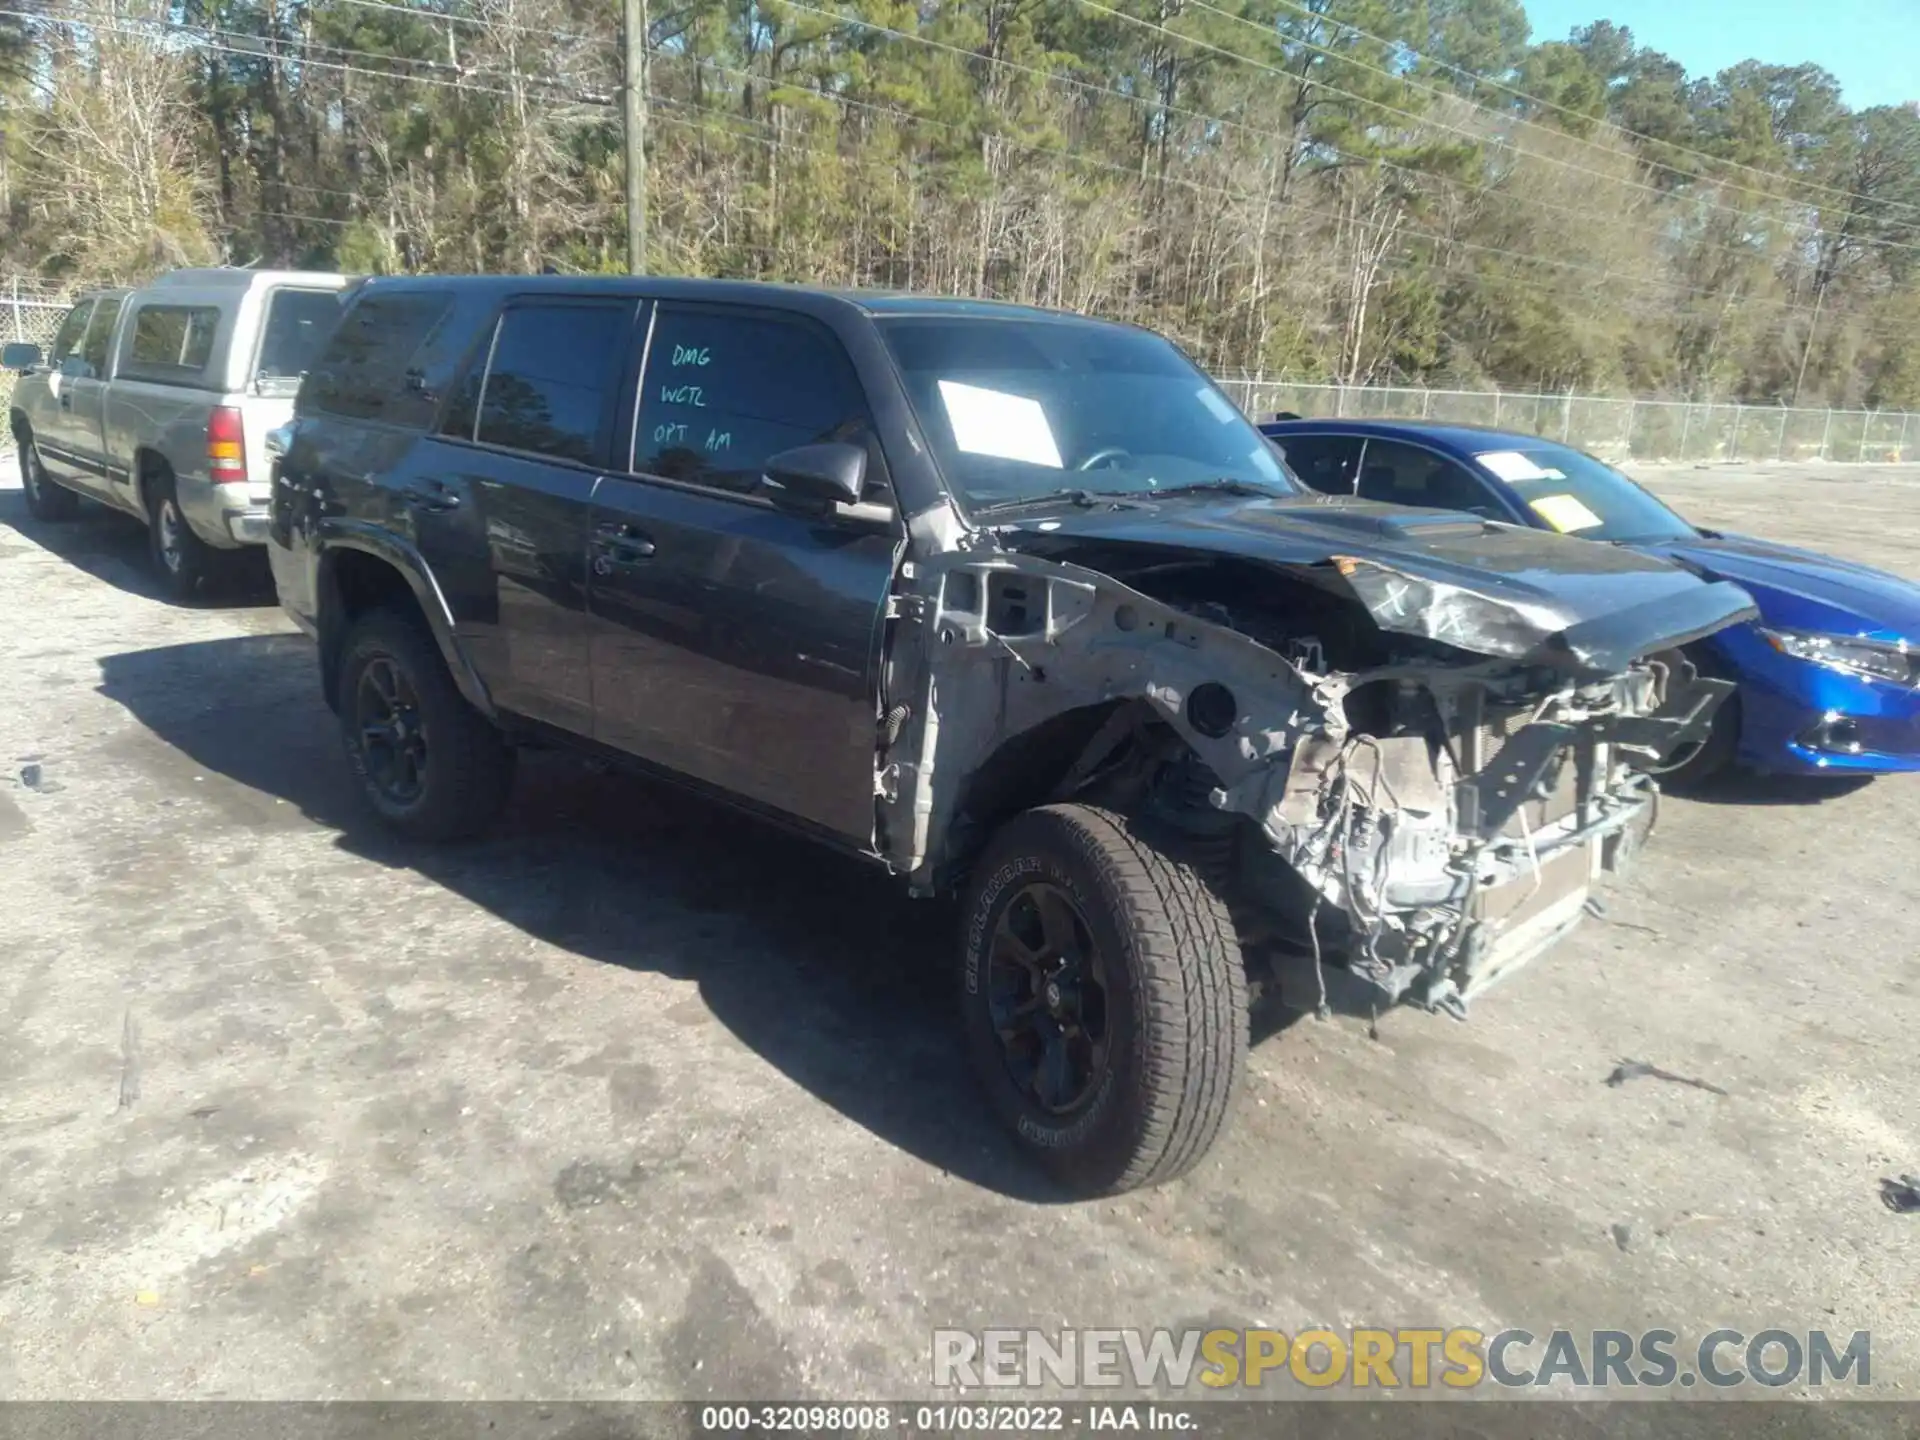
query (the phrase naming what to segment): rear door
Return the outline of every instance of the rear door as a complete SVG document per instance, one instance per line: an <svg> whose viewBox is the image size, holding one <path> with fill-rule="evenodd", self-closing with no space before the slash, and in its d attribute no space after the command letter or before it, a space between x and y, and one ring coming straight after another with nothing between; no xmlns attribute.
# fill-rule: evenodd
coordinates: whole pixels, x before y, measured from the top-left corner
<svg viewBox="0 0 1920 1440"><path fill-rule="evenodd" d="M589 511L594 489L612 454L615 411L622 409L623 377L635 351L638 302L632 298L546 295L508 300L448 409L440 438L418 456L398 495L421 552L450 596L468 652L496 704L520 715L586 736L594 729L586 581Z"/></svg>
<svg viewBox="0 0 1920 1440"><path fill-rule="evenodd" d="M600 483L592 514L590 602L596 621L592 651L595 735L611 745L796 819L861 849L872 841L877 678L882 615L898 544L894 533L779 510L759 491L764 462L780 450L827 438L868 444L870 501L894 502L862 389L840 341L826 327L791 313L721 305L661 303L654 310L628 464Z"/></svg>

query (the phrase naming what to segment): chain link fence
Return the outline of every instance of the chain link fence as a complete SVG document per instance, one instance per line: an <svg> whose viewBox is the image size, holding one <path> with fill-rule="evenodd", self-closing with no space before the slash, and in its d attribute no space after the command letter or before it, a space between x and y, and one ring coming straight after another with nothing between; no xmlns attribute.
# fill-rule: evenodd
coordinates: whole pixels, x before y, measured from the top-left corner
<svg viewBox="0 0 1920 1440"><path fill-rule="evenodd" d="M1584 395L1339 385L1278 380L1244 373L1220 378L1221 386L1256 420L1283 411L1310 417L1416 418L1499 427L1561 440L1612 461L1677 462L1812 460L1871 463L1920 462L1920 413L1819 409ZM60 291L19 278L0 281L0 341L28 341L47 349L69 302ZM6 410L15 376L0 369L0 413ZM10 427L0 425L0 454L14 447Z"/></svg>
<svg viewBox="0 0 1920 1440"><path fill-rule="evenodd" d="M70 302L60 293L27 280L0 280L0 343L30 342L47 351ZM11 372L0 368L0 422L7 413L16 376ZM0 454L10 453L15 446L10 424L0 423Z"/></svg>
<svg viewBox="0 0 1920 1440"><path fill-rule="evenodd" d="M1497 427L1559 440L1609 460L1678 463L1798 460L1880 463L1920 461L1920 414L1890 411L1838 410L1562 394L1443 390L1418 387L1366 387L1290 382L1243 374L1219 382L1250 416L1261 420L1283 410L1311 418L1414 418Z"/></svg>

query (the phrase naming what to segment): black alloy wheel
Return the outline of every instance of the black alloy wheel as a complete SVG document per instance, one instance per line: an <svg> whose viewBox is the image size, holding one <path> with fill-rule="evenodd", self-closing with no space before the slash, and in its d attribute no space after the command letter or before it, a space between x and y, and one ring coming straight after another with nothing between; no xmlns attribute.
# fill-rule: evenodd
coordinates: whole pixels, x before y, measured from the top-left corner
<svg viewBox="0 0 1920 1440"><path fill-rule="evenodd" d="M1108 984L1106 964L1086 920L1064 888L1037 878L1012 897L1000 917L992 938L988 958L989 1005L1007 1073L1017 1088L1041 1108L1056 1115L1072 1114L1096 1091L1109 1063Z"/></svg>
<svg viewBox="0 0 1920 1440"><path fill-rule="evenodd" d="M419 700L401 667L389 656L376 656L362 668L353 698L354 719L359 732L368 781L388 803L401 809L418 803L426 787L430 752L428 730L421 713Z"/></svg>

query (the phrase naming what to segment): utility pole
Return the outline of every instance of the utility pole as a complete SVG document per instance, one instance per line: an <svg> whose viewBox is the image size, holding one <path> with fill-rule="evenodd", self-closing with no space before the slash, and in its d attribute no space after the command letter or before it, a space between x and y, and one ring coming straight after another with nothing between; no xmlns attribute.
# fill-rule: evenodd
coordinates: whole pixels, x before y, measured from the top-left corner
<svg viewBox="0 0 1920 1440"><path fill-rule="evenodd" d="M636 275L646 273L646 247L647 178L645 144L646 120L645 74L646 0L622 0L624 68L623 99L623 134L625 158L625 197L628 271Z"/></svg>
<svg viewBox="0 0 1920 1440"><path fill-rule="evenodd" d="M1826 285L1824 281L1817 285L1815 302L1790 404L1794 408L1799 406L1804 379L1816 333L1824 300Z"/></svg>

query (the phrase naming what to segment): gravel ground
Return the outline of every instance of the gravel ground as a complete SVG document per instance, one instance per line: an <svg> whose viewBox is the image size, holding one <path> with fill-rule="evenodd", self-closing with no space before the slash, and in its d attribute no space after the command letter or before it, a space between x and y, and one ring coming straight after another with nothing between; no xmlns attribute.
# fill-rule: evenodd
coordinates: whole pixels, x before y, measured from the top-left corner
<svg viewBox="0 0 1920 1440"><path fill-rule="evenodd" d="M1851 786L1740 781L1708 799L1669 802L1648 860L1596 922L1456 1021L1418 1013L1294 1023L1259 1044L1231 1132L1191 1180L1113 1202L1062 1205L1038 1188L976 1100L947 1017L948 918L837 859L649 786L556 756L528 766L499 837L441 853L395 845L356 813L307 644L266 604L181 609L155 598L135 528L108 517L37 526L15 490L0 494L0 675L0 1397L897 1397L925 1392L935 1326L1430 1325L1873 1331L1873 1394L1913 1399L1920 1382L1920 1221L1881 1206L1878 1179L1920 1166L1920 1104L1915 1101L1914 780ZM1809 542L1920 577L1920 471L1800 467L1655 473L1651 482L1701 521ZM1726 1094L1657 1081L1601 1083L1622 1057L1708 1080Z"/></svg>

